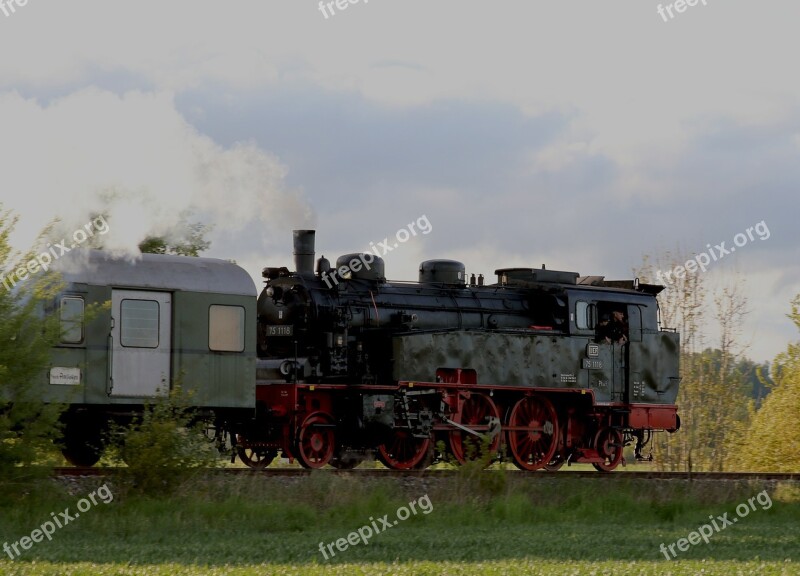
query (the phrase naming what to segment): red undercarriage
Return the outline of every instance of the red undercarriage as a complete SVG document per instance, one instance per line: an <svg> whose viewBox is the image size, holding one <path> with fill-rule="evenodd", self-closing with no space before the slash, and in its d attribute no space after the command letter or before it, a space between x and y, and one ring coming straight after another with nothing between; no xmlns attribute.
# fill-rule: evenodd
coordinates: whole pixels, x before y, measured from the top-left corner
<svg viewBox="0 0 800 576"><path fill-rule="evenodd" d="M460 372L439 382L400 382L396 385L306 384L269 383L257 386L256 400L269 425L269 432L238 436L238 452L247 465L259 468L268 465L279 452L309 468L319 468L328 464L338 468L354 467L370 449L389 468L407 470L424 468L437 456L461 463L487 455L487 464L503 453L522 470L556 470L566 463L592 463L599 471L611 471L622 462L623 447L638 439L636 454L640 454L643 437L656 430L675 431L679 426L676 405L631 404L619 403L597 404L592 389L494 387L470 382ZM394 411L404 416L393 421L381 443L360 435L357 442L340 432L342 398L347 397L360 398L362 394L369 398L398 397L403 399L403 409ZM383 400L376 399L371 409L383 409Z"/></svg>

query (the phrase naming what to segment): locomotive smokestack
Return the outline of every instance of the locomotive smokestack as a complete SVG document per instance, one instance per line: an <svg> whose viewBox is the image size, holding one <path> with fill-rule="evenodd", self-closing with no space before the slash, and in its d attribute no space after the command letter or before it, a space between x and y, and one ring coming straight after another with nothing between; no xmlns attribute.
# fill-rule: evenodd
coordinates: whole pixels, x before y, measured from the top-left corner
<svg viewBox="0 0 800 576"><path fill-rule="evenodd" d="M295 269L297 274L313 276L314 272L315 240L315 230L293 230L293 237Z"/></svg>

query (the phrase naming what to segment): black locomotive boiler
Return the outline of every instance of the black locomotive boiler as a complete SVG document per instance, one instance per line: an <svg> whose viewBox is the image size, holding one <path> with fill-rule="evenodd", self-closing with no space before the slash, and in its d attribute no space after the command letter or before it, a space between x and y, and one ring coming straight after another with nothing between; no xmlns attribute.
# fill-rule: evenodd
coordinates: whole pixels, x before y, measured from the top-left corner
<svg viewBox="0 0 800 576"><path fill-rule="evenodd" d="M660 326L656 296L664 287L631 280L615 281L570 272L528 268L497 269L497 283L485 284L482 276L466 275L464 264L450 260L431 260L421 263L417 282L387 282L382 258L360 252L339 257L334 268L323 256L314 264L314 230L294 231L295 271L282 267L264 268L265 286L257 300L256 420L236 435L239 453L249 466L266 467L279 452L309 468L352 466L371 453L393 469L418 469L449 455L460 463L475 457L488 447L492 456L506 454L521 470L556 469L565 463L590 462L599 470L609 471L621 464L624 446L636 440L637 458L655 430L676 431L680 424L675 403L679 382L679 334Z"/></svg>

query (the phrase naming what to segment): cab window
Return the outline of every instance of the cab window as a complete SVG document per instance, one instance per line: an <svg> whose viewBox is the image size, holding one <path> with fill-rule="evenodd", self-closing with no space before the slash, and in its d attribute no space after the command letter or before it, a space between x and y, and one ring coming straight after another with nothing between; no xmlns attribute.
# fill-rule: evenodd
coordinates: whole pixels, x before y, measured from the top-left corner
<svg viewBox="0 0 800 576"><path fill-rule="evenodd" d="M583 330L589 330L593 329L595 324L594 315L595 307L594 305L584 301L578 301L576 304L575 323L577 328Z"/></svg>

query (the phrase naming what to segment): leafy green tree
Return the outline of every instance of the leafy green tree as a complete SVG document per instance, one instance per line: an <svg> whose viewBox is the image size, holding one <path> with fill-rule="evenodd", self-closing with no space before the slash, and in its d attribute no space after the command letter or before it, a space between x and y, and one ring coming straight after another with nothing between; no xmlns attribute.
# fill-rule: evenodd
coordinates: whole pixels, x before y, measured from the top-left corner
<svg viewBox="0 0 800 576"><path fill-rule="evenodd" d="M19 466L33 463L53 454L52 443L58 433L58 420L63 407L43 402L40 383L49 360L50 349L60 338L60 327L56 316L43 317L44 304L52 299L60 287L57 276L34 265L38 251L34 249L24 254L17 253L8 242L18 219L0 206L0 269L5 271L0 281L0 480L11 480L27 473ZM49 232L48 228L39 239L45 238Z"/></svg>
<svg viewBox="0 0 800 576"><path fill-rule="evenodd" d="M774 384L772 392L764 400L761 408L755 413L746 438L735 458L740 468L752 471L793 472L800 472L800 391L800 341L788 345L786 350L777 356L772 364ZM789 317L800 331L800 294L792 302Z"/></svg>
<svg viewBox="0 0 800 576"><path fill-rule="evenodd" d="M173 254L187 256L198 256L210 247L210 241L206 240L205 235L211 231L212 227L201 223L188 221L188 213L183 213L177 228L177 233L171 237L159 236L149 236L138 245L142 253L165 254Z"/></svg>
<svg viewBox="0 0 800 576"><path fill-rule="evenodd" d="M758 364L746 358L742 358L737 365L736 370L740 375L743 385L742 392L754 400L756 409L760 408L763 401L772 390L774 383L770 377L771 367L769 362Z"/></svg>

